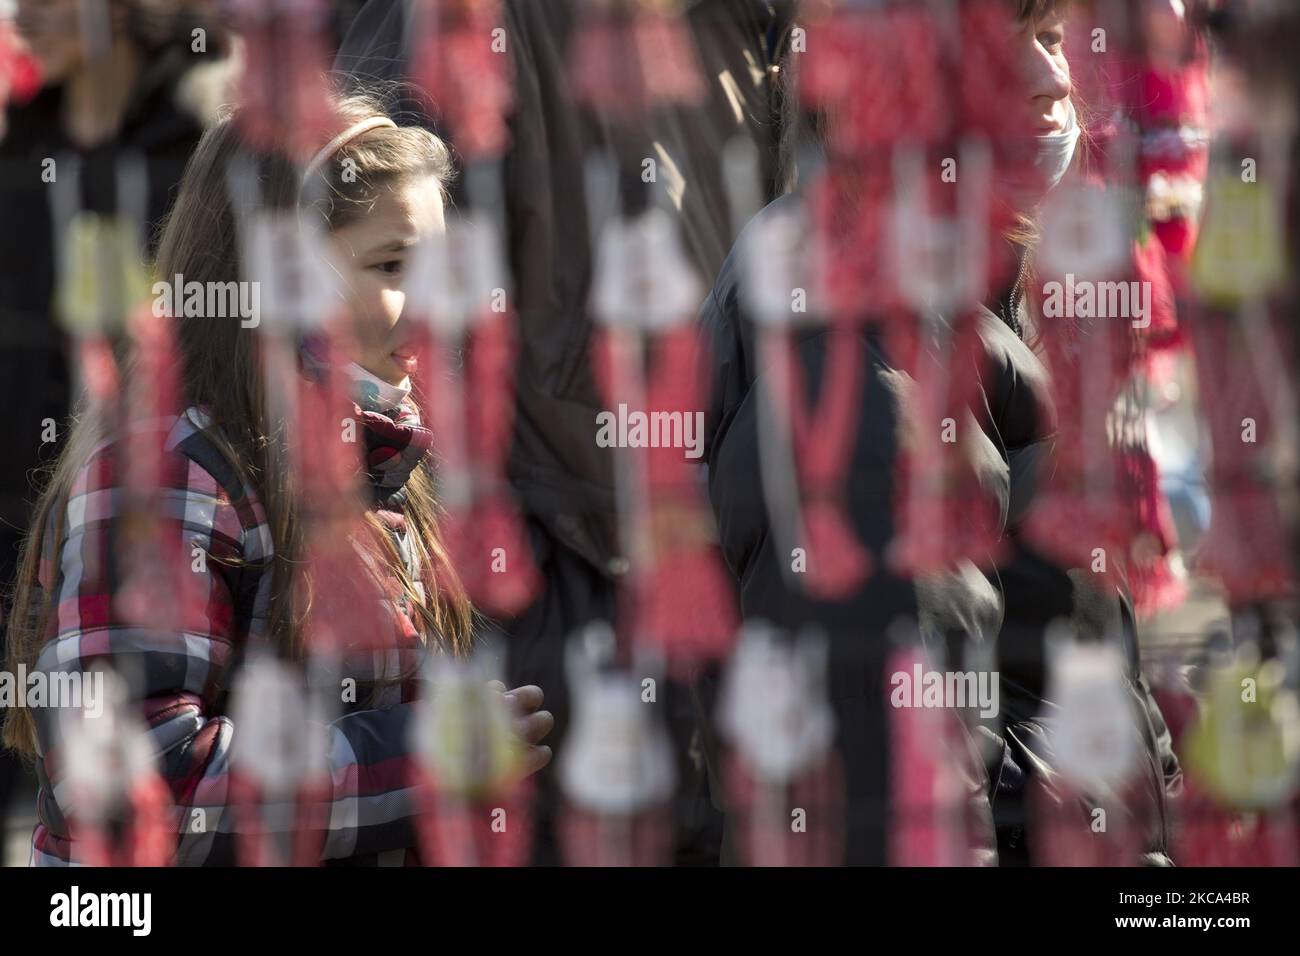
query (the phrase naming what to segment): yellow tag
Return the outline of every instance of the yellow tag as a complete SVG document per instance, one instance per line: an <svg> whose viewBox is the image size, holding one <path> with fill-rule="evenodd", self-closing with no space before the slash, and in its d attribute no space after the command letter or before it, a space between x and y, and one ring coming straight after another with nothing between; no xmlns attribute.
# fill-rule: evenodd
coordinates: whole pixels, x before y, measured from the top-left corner
<svg viewBox="0 0 1300 956"><path fill-rule="evenodd" d="M1207 190L1206 217L1198 240L1191 273L1194 288L1203 299L1215 305L1231 306L1252 298L1263 298L1279 285L1285 275L1282 227L1278 214L1277 195L1263 182L1246 183L1231 175L1219 175Z"/></svg>
<svg viewBox="0 0 1300 956"><path fill-rule="evenodd" d="M502 696L476 679L454 680L440 682L427 706L424 748L430 765L442 787L467 798L492 794L519 772L520 742L512 727L509 706Z"/></svg>
<svg viewBox="0 0 1300 956"><path fill-rule="evenodd" d="M141 253L137 232L129 220L82 211L73 218L65 233L64 264L59 288L56 294L57 313L64 330L77 335L118 331L124 327L125 318L135 306L149 299L151 292L150 276Z"/></svg>
<svg viewBox="0 0 1300 956"><path fill-rule="evenodd" d="M1186 753L1188 768L1196 783L1225 805L1236 808L1251 809L1273 806L1289 798L1295 788L1300 728L1295 695L1282 684L1277 661L1262 665L1236 665L1216 670L1210 678L1206 703L1200 718L1188 738Z"/></svg>

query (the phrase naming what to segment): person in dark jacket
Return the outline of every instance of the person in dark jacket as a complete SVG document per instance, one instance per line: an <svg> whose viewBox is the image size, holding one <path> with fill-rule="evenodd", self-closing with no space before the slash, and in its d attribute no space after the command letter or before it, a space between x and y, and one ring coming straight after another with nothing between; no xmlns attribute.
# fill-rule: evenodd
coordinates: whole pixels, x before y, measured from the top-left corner
<svg viewBox="0 0 1300 956"><path fill-rule="evenodd" d="M155 233L204 124L185 104L196 82L217 82L213 69L227 53L220 31L207 24L203 44L195 44L190 30L206 22L185 12L183 3L144 6L125 0L107 3L107 32L81 28L76 0L37 2L18 0L16 26L39 64L42 86L29 101L10 103L0 126L0 204L6 228L0 231L0 392L9 408L22 410L0 423L0 439L7 451L0 466L0 620L6 619L20 544L38 488L31 472L51 462L61 448L74 383L63 337L53 313L60 249L69 214L79 209L102 214L121 212L136 218L142 253L152 248ZM0 833L10 788L20 779L16 757L0 754ZM140 186L137 203L118 194L134 182Z"/></svg>
<svg viewBox="0 0 1300 956"><path fill-rule="evenodd" d="M837 723L837 747L845 765L848 862L884 864L897 807L890 806L890 736L884 677L892 624L898 619L923 622L951 648L997 635L1002 723L1000 729L977 728L986 756L985 796L997 828L997 851L1002 864L1026 863L1026 792L1032 778L1052 786L1058 772L1046 743L1044 641L1049 624L1062 619L1080 641L1122 633L1129 656L1129 689L1142 717L1134 728L1145 756L1142 792L1143 816L1154 824L1144 835L1147 863L1167 862L1165 791L1177 785L1178 769L1163 722L1140 674L1131 606L1122 588L1097 588L1081 572L1055 565L1020 540L1016 532L1032 502L1037 475L1050 459L1055 423L1048 373L1023 337L1030 320L1025 304L1024 268L1013 283L981 308L978 320L981 395L972 411L981 428L969 452L980 490L990 498L1010 543L1010 556L996 567L959 566L925 580L904 578L879 567L863 586L839 601L812 600L785 573L791 559L776 544L790 539L793 516L769 513L760 452L760 391L767 387L758 347L759 328L743 294L741 261L747 238L743 233L700 312L711 351L712 397L705 421L709 490L728 565L736 578L745 619L764 618L793 632L813 623L829 637L828 693ZM867 328L854 338L868 369L859 398L860 410L846 485L846 508L855 537L875 555L884 555L896 535L895 466L912 383L890 355L880 334ZM1015 40L1024 61L1033 114L1054 139L1069 129L1071 84L1061 42L1060 3L1014 3L1023 28ZM800 334L796 347L810 391L820 379L830 337L824 326ZM715 685L706 678L698 688L703 713L710 709ZM1067 153L1042 186L1049 188L1064 174L1073 155ZM1005 254L1024 263L1030 249L1008 241ZM780 199L761 213L758 221L779 214L794 197ZM786 141L801 142L790 121ZM716 770L719 757L714 743L709 764ZM824 136L824 128L812 128L814 144ZM734 859L729 826L727 856Z"/></svg>

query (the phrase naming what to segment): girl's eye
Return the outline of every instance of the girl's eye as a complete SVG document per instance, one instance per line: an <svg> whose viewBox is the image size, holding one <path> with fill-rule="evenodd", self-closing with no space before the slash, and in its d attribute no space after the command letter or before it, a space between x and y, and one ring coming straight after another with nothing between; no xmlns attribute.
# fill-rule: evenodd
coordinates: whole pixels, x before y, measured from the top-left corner
<svg viewBox="0 0 1300 956"><path fill-rule="evenodd" d="M402 262L398 259L384 261L371 267L387 275L397 275L401 272Z"/></svg>
<svg viewBox="0 0 1300 956"><path fill-rule="evenodd" d="M1039 34L1037 38L1039 43L1049 50L1053 50L1060 47L1063 43L1063 33L1058 30L1051 30Z"/></svg>

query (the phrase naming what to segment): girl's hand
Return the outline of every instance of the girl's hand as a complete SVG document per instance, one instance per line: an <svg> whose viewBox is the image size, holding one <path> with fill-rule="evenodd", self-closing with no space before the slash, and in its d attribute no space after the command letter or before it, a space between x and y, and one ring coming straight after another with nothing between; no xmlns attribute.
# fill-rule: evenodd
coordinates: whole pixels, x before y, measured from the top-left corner
<svg viewBox="0 0 1300 956"><path fill-rule="evenodd" d="M542 689L535 685L527 685L508 691L501 681L493 681L488 685L503 693L512 704L516 716L515 727L525 743L524 768L525 775L530 775L544 768L552 758L552 748L539 743L554 727L554 717L550 712L541 709L545 698Z"/></svg>

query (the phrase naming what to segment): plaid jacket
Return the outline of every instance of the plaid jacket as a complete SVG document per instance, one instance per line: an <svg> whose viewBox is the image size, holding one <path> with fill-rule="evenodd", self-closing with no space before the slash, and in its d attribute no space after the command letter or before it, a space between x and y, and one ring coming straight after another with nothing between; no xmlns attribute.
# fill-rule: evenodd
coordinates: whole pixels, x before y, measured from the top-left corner
<svg viewBox="0 0 1300 956"><path fill-rule="evenodd" d="M112 600L120 584L114 544L123 491L120 435L99 445L75 480L64 508L54 509L46 533L38 584L53 596L44 645L35 669L48 674L81 670L96 662L106 662L127 678L147 726L159 769L174 797L178 843L175 862L186 865L217 865L237 863L230 781L230 747L238 730L224 711L231 676L250 643L265 639L272 575L258 566L271 556L272 542L262 506L202 430L210 423L199 409L154 423L166 430L167 516L177 518L184 537L178 553L187 557L196 545L211 555L198 575L203 602L174 633L145 630L123 621ZM411 756L407 742L413 707L403 692L380 709L354 710L322 728L328 739L329 823L322 859L372 864L411 862L407 849L416 846L414 793L409 785ZM58 714L51 708L34 708L38 740L38 822L33 837L30 865L69 865L77 861L77 846L68 837L66 788L60 788ZM423 652L404 613L390 604L398 653L371 652L346 664L359 683L409 665L410 655ZM188 825L201 807L206 820L204 832L194 833ZM234 558L246 563L234 568L222 562Z"/></svg>

